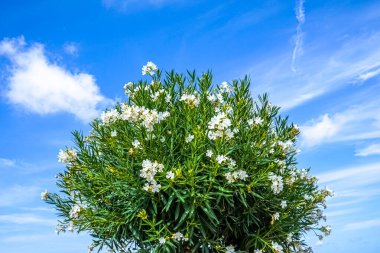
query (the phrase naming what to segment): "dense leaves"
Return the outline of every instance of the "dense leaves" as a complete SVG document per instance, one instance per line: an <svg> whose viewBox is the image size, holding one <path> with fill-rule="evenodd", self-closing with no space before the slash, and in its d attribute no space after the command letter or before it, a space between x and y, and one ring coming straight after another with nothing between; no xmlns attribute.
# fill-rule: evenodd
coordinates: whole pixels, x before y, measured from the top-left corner
<svg viewBox="0 0 380 253"><path fill-rule="evenodd" d="M75 130L75 146L60 151L59 160L66 163L66 169L58 178L61 194L44 193L43 198L57 209L61 218L57 231L73 230L90 232L94 240L91 247L106 248L116 252L136 251L141 252L304 252L311 251L305 243L303 236L310 230L320 237L330 233L330 227L318 224L324 217L322 210L325 206L325 198L332 193L327 189L318 189L315 177L308 176L308 169L297 169L295 156L297 152L294 143L299 133L298 127L278 115L279 108L270 104L265 94L255 101L251 98L249 78L212 86L212 75L209 71L197 77L195 72L188 72L186 76L172 71L164 75L152 62L143 67L143 73L153 78L149 84L146 80L126 84L124 88L128 99L105 112L91 123L92 131L86 136Z"/></svg>

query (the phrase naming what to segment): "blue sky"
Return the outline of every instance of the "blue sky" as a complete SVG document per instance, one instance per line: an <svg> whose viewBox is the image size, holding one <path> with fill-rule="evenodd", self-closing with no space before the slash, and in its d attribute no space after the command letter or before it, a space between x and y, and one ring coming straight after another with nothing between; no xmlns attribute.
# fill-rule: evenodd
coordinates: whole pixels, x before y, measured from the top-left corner
<svg viewBox="0 0 380 253"><path fill-rule="evenodd" d="M161 0L27 1L0 1L0 253L63 253L86 252L90 239L87 235L66 234L54 235L56 217L54 211L40 200L40 192L46 188L52 191L56 190L54 175L63 170L56 157L59 149L72 143L71 130L89 131L88 121L113 101L123 99L123 84L141 78L141 68L149 59L164 69L182 71L193 69L200 71L213 70L215 84L248 75L252 78L252 96L268 92L273 103L282 107L282 112L301 126L302 134L298 144L302 151L297 158L301 167L312 167L312 174L319 176L321 185L327 185L336 192L326 213L334 231L320 246L314 237L309 240L316 253L344 252L349 253L363 252L376 253L380 251L378 236L380 226L380 3L375 1L320 1L314 0L302 1L244 1Z"/></svg>

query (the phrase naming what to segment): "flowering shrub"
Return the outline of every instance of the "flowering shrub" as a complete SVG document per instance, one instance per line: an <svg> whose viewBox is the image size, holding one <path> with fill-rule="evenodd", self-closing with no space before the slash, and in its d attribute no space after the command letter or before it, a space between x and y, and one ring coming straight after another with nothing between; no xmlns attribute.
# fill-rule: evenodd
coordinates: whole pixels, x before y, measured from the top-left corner
<svg viewBox="0 0 380 253"><path fill-rule="evenodd" d="M75 147L59 151L58 160L66 164L66 170L58 176L58 185L62 190L60 195L44 191L40 196L58 210L61 220L57 228L57 233L67 230L88 231L94 240L89 250L106 247L113 252L135 251L140 252L260 252L311 252L304 239L305 232L313 231L320 238L330 233L330 226L320 226L320 220L325 219L322 209L326 207L324 199L332 194L330 190L317 188L317 178L309 176L308 169L297 170L295 155L297 151L294 143L299 132L298 127L278 115L279 108L270 104L265 95L253 101L249 91L250 82L248 78L212 86L212 73L205 73L198 77L192 71L186 76L172 72L164 74L150 61L142 70L143 75L150 75L151 81L130 82L124 86L128 99L105 112L91 123L92 130L88 136L74 131Z"/></svg>

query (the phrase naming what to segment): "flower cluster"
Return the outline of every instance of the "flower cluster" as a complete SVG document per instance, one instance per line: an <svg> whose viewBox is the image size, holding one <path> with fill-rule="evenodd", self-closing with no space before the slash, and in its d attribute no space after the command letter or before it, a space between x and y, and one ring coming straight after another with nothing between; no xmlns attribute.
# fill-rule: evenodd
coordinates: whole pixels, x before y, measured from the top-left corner
<svg viewBox="0 0 380 253"><path fill-rule="evenodd" d="M77 160L77 152L75 150L71 149L67 149L64 151L65 150L60 150L58 156L58 162L69 164L70 164Z"/></svg>
<svg viewBox="0 0 380 253"><path fill-rule="evenodd" d="M180 97L180 101L182 101L188 105L189 107L193 108L198 106L200 100L198 95L197 94L193 94L185 93Z"/></svg>
<svg viewBox="0 0 380 253"><path fill-rule="evenodd" d="M157 172L162 172L164 167L163 164L161 164L156 161L152 162L149 160L144 160L142 163L142 168L140 171L140 176L148 181L144 186L144 190L149 191L155 193L159 192L161 185L156 182L155 178L154 178Z"/></svg>
<svg viewBox="0 0 380 253"><path fill-rule="evenodd" d="M281 192L283 189L283 185L282 176L276 175L272 172L270 172L269 175L269 179L272 181L271 188L273 192L273 193L277 194Z"/></svg>
<svg viewBox="0 0 380 253"><path fill-rule="evenodd" d="M150 61L148 61L147 64L142 67L142 75L148 75L153 76L158 70L157 66L152 62Z"/></svg>
<svg viewBox="0 0 380 253"><path fill-rule="evenodd" d="M231 172L227 172L225 175L226 178L229 183L233 183L238 180L240 180L245 181L248 176L247 172L243 170L237 170L239 171Z"/></svg>
<svg viewBox="0 0 380 253"><path fill-rule="evenodd" d="M174 233L172 237L173 237L174 240L181 241L188 241L188 238L184 236L181 232L178 232Z"/></svg>
<svg viewBox="0 0 380 253"><path fill-rule="evenodd" d="M209 139L214 140L221 138L222 138L224 135L226 139L230 139L234 137L234 133L235 132L230 129L231 124L231 120L227 117L227 114L223 112L219 112L216 116L212 117L209 123L208 124L208 130L209 128L208 135Z"/></svg>
<svg viewBox="0 0 380 253"><path fill-rule="evenodd" d="M70 211L69 216L71 217L69 218L75 219L79 218L80 210L81 212L81 207L79 205L75 204Z"/></svg>
<svg viewBox="0 0 380 253"><path fill-rule="evenodd" d="M107 125L118 120L124 120L132 122L141 122L141 125L145 127L149 131L153 131L154 125L165 119L170 115L168 111L162 112L157 112L155 109L151 110L146 108L133 105L131 106L126 104L122 104L120 114L117 109L110 110L102 113L101 120L103 124Z"/></svg>

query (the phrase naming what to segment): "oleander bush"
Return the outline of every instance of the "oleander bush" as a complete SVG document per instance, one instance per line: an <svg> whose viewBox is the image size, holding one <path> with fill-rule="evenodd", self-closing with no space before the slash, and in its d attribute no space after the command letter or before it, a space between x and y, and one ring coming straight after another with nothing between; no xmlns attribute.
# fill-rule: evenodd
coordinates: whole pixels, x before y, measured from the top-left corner
<svg viewBox="0 0 380 253"><path fill-rule="evenodd" d="M297 125L288 122L288 118L279 116L279 107L271 105L265 95L252 99L250 92L250 81L248 77L219 85L213 85L212 74L208 72L197 76L195 72L189 72L185 75L172 72L164 73L149 61L142 71L150 80L130 82L124 86L127 99L102 113L101 118L93 120L90 133L86 136L77 131L73 132L75 142L74 147L61 150L58 156L59 161L66 164L66 168L58 177L59 194L43 192L41 197L57 209L60 219L56 233L64 231L86 231L94 238L89 250L105 248L112 252L251 252L257 253L311 252L304 239L305 234L311 232L321 238L330 233L330 227L321 225L325 217L322 211L326 207L325 199L333 193L328 189L319 189L316 178L309 175L309 169L297 169L295 142L300 131Z"/></svg>

